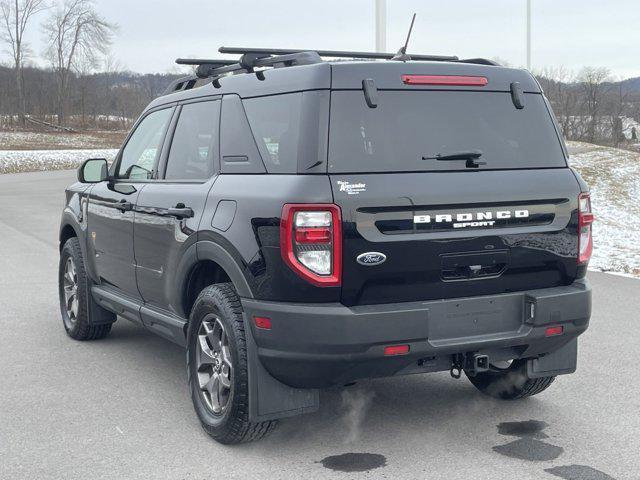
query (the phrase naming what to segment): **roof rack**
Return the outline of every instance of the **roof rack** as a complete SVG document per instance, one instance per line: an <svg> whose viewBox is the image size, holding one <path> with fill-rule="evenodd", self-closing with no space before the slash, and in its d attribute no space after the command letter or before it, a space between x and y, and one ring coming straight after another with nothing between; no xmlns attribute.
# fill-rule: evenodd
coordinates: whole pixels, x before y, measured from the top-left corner
<svg viewBox="0 0 640 480"><path fill-rule="evenodd" d="M197 66L195 75L183 77L171 83L163 93L165 95L178 91L194 88L198 79L211 79L213 84L216 88L220 87L219 79L229 74L248 73L254 73L263 81L265 76L261 70L256 71L255 68L271 67L276 68L319 63L323 61L321 57L365 59L383 59L392 60L397 55L392 53L342 51L326 50L271 49L265 48L225 47L219 47L219 52L225 54L241 54L240 58L236 60L222 59L190 59L180 58L176 59L176 64ZM410 60L419 61L443 61L489 65L499 65L491 60L481 58L467 59L462 60L455 56L422 55L410 54Z"/></svg>
<svg viewBox="0 0 640 480"><path fill-rule="evenodd" d="M326 50L302 49L279 49L257 48L231 47L223 47L218 48L220 53L231 54L251 54L274 55L281 55L294 54L304 52L315 52L321 57L344 58L377 59L391 59L397 54L393 53L365 52L342 51ZM419 55L410 54L411 60L430 61L459 61L457 56Z"/></svg>

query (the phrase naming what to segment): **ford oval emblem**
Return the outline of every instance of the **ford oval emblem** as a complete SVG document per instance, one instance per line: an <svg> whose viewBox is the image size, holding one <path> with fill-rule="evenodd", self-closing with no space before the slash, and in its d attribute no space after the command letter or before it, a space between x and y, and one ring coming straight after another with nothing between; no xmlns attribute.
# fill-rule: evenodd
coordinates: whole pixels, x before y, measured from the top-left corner
<svg viewBox="0 0 640 480"><path fill-rule="evenodd" d="M367 252L360 254L357 258L357 262L362 265L368 266L372 266L381 264L386 261L386 255L382 253L378 252Z"/></svg>

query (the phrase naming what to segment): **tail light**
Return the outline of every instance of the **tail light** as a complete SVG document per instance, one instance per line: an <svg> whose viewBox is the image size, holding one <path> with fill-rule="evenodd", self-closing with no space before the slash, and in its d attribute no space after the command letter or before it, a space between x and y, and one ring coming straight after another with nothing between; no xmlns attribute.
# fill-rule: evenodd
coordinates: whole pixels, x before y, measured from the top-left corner
<svg viewBox="0 0 640 480"><path fill-rule="evenodd" d="M590 193L581 193L579 196L579 226L578 255L578 264L584 264L588 263L591 257L593 248L592 231L592 225L594 218L591 208Z"/></svg>
<svg viewBox="0 0 640 480"><path fill-rule="evenodd" d="M341 214L338 206L331 204L285 204L282 212L280 238L282 257L287 265L302 278L317 286L339 286L341 282L341 259L342 251Z"/></svg>

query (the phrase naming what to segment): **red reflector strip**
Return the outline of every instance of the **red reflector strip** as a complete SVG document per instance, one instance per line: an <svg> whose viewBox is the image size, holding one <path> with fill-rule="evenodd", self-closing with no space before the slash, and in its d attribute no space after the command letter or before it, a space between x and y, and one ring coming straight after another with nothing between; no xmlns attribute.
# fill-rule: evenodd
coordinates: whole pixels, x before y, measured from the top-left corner
<svg viewBox="0 0 640 480"><path fill-rule="evenodd" d="M581 213L580 216L580 223L583 225L587 225L592 224L595 219L595 215L592 213Z"/></svg>
<svg viewBox="0 0 640 480"><path fill-rule="evenodd" d="M545 332L545 336L548 337L555 336L563 334L563 326L555 326L551 327L548 327Z"/></svg>
<svg viewBox="0 0 640 480"><path fill-rule="evenodd" d="M271 329L271 322L270 318L266 317L254 317L254 322L257 328L269 330Z"/></svg>
<svg viewBox="0 0 640 480"><path fill-rule="evenodd" d="M388 346L384 348L384 355L387 356L403 355L408 353L410 349L409 345L394 345L392 346Z"/></svg>
<svg viewBox="0 0 640 480"><path fill-rule="evenodd" d="M405 85L428 85L471 86L482 87L488 85L488 80L486 77L474 76L453 76L431 75L402 75L402 80Z"/></svg>
<svg viewBox="0 0 640 480"><path fill-rule="evenodd" d="M330 243L331 239L331 228L299 228L301 227L295 229L295 239L296 243L323 244Z"/></svg>

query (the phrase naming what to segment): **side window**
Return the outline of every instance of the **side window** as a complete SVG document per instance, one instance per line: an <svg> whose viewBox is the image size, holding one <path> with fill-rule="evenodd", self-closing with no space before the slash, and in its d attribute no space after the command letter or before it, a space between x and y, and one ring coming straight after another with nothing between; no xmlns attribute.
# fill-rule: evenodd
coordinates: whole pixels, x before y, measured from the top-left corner
<svg viewBox="0 0 640 480"><path fill-rule="evenodd" d="M261 97L243 100L248 119L258 145L261 151L269 172L278 173L296 172L300 134L302 93L293 93L265 97Z"/></svg>
<svg viewBox="0 0 640 480"><path fill-rule="evenodd" d="M218 146L218 129L220 105L220 101L207 101L184 105L180 114L170 148L165 175L165 179L180 180L206 180L214 174L214 163L217 156Z"/></svg>
<svg viewBox="0 0 640 480"><path fill-rule="evenodd" d="M117 178L132 179L148 179L152 178L153 171L162 143L163 137L172 114L174 108L166 108L168 109L159 110L149 114L141 121L123 149L117 173Z"/></svg>

